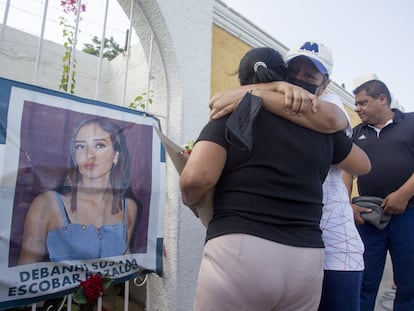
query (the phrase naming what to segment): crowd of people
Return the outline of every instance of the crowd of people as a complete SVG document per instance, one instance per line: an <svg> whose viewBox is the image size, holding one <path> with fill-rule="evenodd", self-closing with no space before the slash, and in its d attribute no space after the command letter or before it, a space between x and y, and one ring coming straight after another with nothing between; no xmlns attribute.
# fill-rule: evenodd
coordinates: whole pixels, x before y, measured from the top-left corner
<svg viewBox="0 0 414 311"><path fill-rule="evenodd" d="M399 311L414 310L414 242L413 221L414 211L414 113L405 113L391 107L391 95L386 85L380 80L370 80L355 88L355 110L362 122L353 128L340 97L327 91L333 68L332 54L328 47L317 41L307 41L289 50L284 58L274 49L264 47L251 49L241 60L238 71L240 86L214 95L210 101L211 119L202 129L180 178L180 185L183 203L194 211L209 190L214 189L214 214L207 227L205 247L198 278L194 310L299 310L373 311L388 251L392 260L396 288L394 310ZM358 196L369 199L380 199L379 211L390 218L384 229L363 216L374 212L373 208L351 203L353 180L357 178Z"/></svg>

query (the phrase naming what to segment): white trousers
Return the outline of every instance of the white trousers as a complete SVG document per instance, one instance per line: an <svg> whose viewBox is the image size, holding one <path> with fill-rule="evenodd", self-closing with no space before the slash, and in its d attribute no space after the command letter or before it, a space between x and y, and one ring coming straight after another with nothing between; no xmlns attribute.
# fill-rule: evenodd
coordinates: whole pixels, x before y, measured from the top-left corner
<svg viewBox="0 0 414 311"><path fill-rule="evenodd" d="M323 277L324 250L320 248L309 248L289 246L246 234L230 234L209 240L205 246L204 253L199 273L194 307L194 311L229 311L233 310L264 311L272 310L285 311L308 311L317 310L320 300Z"/></svg>

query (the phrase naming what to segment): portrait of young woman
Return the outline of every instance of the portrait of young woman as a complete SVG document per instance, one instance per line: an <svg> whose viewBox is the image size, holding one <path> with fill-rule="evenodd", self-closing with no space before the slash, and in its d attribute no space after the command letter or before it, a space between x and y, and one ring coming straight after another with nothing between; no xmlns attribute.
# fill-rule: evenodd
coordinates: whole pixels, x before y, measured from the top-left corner
<svg viewBox="0 0 414 311"><path fill-rule="evenodd" d="M15 244L21 244L20 248L15 247L13 259L9 261L11 266L46 261L60 261L104 258L145 251L147 234L149 194L145 195L151 189L142 189L150 186L150 172L144 170L149 166L141 162L150 161L151 154L147 151L142 151L137 158L137 144L132 143L133 138L144 145L150 138L144 127L100 116L83 114L70 114L65 116L55 132L37 133L42 137L37 144L45 147L50 139L49 154L45 151L41 160L37 150L42 148L32 147L31 152L21 150L21 159L26 161L25 172L20 173L20 188L16 190L15 201L15 210L23 209L25 217L19 216L14 217L13 222L20 223L19 230L15 229ZM57 154L62 153L66 150L66 155L58 159ZM39 158L34 164L33 154ZM50 122L56 125L60 120L55 120ZM138 187L136 180L143 180ZM65 141L56 141L56 136ZM143 132L137 137L138 131ZM34 146L33 142L27 145Z"/></svg>

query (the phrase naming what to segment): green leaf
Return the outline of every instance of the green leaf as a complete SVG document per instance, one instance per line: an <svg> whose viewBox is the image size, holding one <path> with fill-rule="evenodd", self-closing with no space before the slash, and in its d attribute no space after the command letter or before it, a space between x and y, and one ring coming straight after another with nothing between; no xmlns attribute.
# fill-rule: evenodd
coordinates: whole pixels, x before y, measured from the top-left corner
<svg viewBox="0 0 414 311"><path fill-rule="evenodd" d="M112 283L112 279L105 277L103 277L104 284L103 285L103 289L105 289L109 288Z"/></svg>
<svg viewBox="0 0 414 311"><path fill-rule="evenodd" d="M188 152L192 150L194 146L195 142L195 141L191 139L192 140L188 140L187 144L184 147L185 151Z"/></svg>
<svg viewBox="0 0 414 311"><path fill-rule="evenodd" d="M83 289L80 286L74 294L73 297L74 302L78 303L79 304L86 304L88 300L84 293Z"/></svg>

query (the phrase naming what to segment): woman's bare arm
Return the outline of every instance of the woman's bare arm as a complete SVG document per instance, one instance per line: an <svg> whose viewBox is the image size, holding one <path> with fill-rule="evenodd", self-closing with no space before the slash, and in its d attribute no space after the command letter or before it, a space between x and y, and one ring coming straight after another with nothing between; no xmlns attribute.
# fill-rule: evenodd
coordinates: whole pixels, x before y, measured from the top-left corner
<svg viewBox="0 0 414 311"><path fill-rule="evenodd" d="M35 198L30 207L26 216L22 243L22 247L18 263L20 265L38 262L42 260L46 252L46 240L50 218L51 208L53 203L49 193L44 193Z"/></svg>
<svg viewBox="0 0 414 311"><path fill-rule="evenodd" d="M369 173L371 169L371 163L366 153L359 147L353 143L351 150L347 157L343 161L338 164L339 167L349 174L357 176L363 175ZM347 188L351 187L347 181Z"/></svg>
<svg viewBox="0 0 414 311"><path fill-rule="evenodd" d="M347 188L350 197L351 197L353 181L353 176L358 176L366 174L371 170L371 163L366 153L359 147L353 143L351 151L347 157L341 162L337 165L343 170L343 179L344 183ZM366 208L360 207L354 204L350 203L353 210L355 222L359 224L363 224L364 220L360 216L360 212L368 212L372 210Z"/></svg>
<svg viewBox="0 0 414 311"><path fill-rule="evenodd" d="M196 216L198 216L195 206L201 201L203 200L207 192L215 186L221 175L226 160L227 152L223 147L215 143L207 141L198 141L195 145L189 158L180 176L180 186L183 203L189 207L193 211Z"/></svg>
<svg viewBox="0 0 414 311"><path fill-rule="evenodd" d="M128 211L126 219L127 225L127 252L125 253L130 253L130 244L136 221L137 213L137 205L135 201L131 199L128 199Z"/></svg>
<svg viewBox="0 0 414 311"><path fill-rule="evenodd" d="M281 117L289 120L297 124L322 133L333 133L348 128L348 121L342 110L335 104L320 100L314 95L299 87L285 82L279 81L268 83L246 85L221 92L213 96L210 102L211 116L212 119L217 119L235 110L246 92L251 92L255 95L261 97L263 101L263 108Z"/></svg>
<svg viewBox="0 0 414 311"><path fill-rule="evenodd" d="M354 218L355 223L359 224L363 224L365 222L364 221L361 217L361 213L366 212L370 212L373 210L368 208L359 206L355 204L352 204L351 200L354 178L355 175L349 173L345 171L343 171L343 179L344 183L347 188L349 194L350 200L350 204L353 210Z"/></svg>

